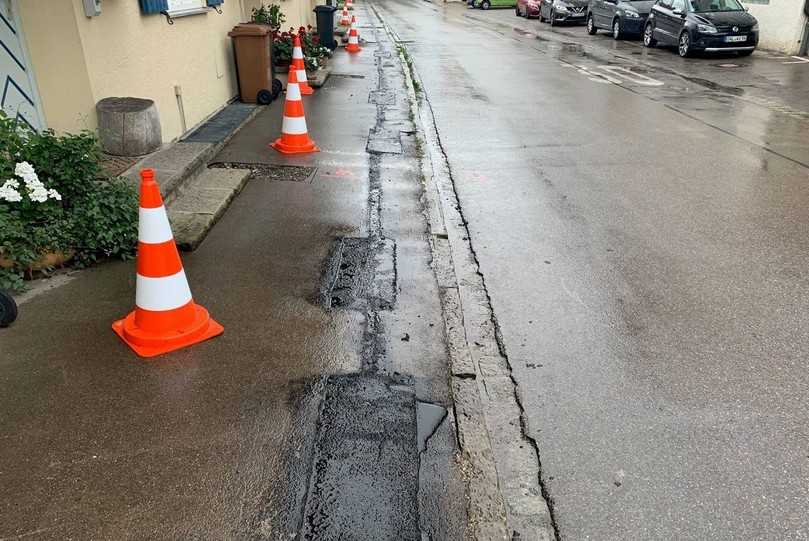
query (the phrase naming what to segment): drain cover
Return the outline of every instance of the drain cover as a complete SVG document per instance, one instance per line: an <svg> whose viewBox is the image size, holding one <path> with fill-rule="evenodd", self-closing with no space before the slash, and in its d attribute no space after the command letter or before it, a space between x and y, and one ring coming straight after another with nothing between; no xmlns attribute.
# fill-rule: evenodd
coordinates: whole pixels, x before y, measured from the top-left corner
<svg viewBox="0 0 809 541"><path fill-rule="evenodd" d="M229 162L218 162L210 165L211 168L244 169L252 170L251 179L271 181L280 181L303 182L311 183L317 171L315 167L280 165L253 163Z"/></svg>

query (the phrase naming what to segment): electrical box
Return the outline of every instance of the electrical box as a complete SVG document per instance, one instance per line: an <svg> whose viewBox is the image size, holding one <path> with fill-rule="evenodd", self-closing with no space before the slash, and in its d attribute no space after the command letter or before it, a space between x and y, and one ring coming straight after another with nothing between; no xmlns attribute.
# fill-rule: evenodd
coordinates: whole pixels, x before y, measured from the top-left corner
<svg viewBox="0 0 809 541"><path fill-rule="evenodd" d="M86 17L92 17L97 16L101 14L101 0L83 0L83 4Z"/></svg>

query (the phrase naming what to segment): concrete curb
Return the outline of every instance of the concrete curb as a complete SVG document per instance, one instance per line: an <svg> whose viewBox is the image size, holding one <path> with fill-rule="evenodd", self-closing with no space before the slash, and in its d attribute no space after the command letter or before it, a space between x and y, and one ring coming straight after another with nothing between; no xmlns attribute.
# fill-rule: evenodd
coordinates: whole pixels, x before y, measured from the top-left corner
<svg viewBox="0 0 809 541"><path fill-rule="evenodd" d="M425 99L427 108L422 108L415 90L412 62L406 57L406 48L386 24L385 29L400 49L399 56L405 73L412 114L416 122L419 145L425 151L421 166L425 187L424 198L433 249L433 265L440 288L446 336L451 365L451 382L458 432L468 484L468 516L467 539L519 539L549 541L557 539L556 529L540 480L540 466L536 443L528 437L518 390L500 340L497 324L454 188L448 163L441 147L429 102Z"/></svg>

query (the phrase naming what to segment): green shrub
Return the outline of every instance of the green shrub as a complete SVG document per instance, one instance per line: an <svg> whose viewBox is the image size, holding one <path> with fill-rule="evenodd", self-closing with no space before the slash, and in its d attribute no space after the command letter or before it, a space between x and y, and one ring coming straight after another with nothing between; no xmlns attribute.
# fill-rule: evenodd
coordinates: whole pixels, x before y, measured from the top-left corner
<svg viewBox="0 0 809 541"><path fill-rule="evenodd" d="M75 252L74 265L83 266L107 257L132 258L137 242L138 197L135 189L123 181L107 179L100 166L100 152L95 135L90 132L60 135L50 130L35 132L21 126L0 112L0 264L0 288L19 290L23 288L23 277L45 252Z"/></svg>

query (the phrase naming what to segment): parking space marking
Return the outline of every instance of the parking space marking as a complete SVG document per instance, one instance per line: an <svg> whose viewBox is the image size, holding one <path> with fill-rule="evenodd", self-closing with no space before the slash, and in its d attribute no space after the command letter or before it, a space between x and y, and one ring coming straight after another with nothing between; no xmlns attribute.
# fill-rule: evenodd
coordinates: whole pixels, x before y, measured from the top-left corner
<svg viewBox="0 0 809 541"><path fill-rule="evenodd" d="M792 56L788 58L792 58L797 60L795 61L790 61L782 62L782 64L802 64L809 63L809 58L796 56Z"/></svg>

